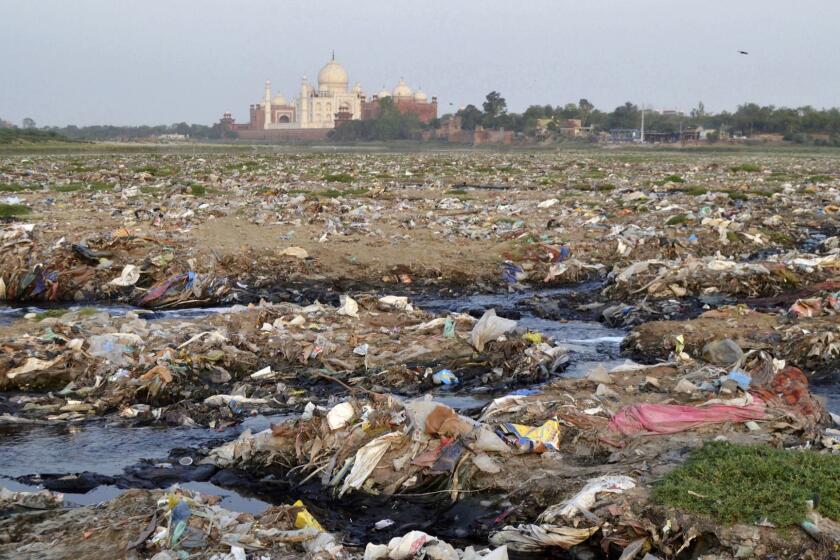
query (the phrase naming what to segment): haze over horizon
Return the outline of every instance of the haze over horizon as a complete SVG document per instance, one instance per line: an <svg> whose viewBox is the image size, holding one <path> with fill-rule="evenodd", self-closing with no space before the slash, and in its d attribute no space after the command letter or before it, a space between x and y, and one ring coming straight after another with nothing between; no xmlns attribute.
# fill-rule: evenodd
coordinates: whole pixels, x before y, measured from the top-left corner
<svg viewBox="0 0 840 560"><path fill-rule="evenodd" d="M840 45L835 23L840 17L840 3L812 0L793 4L779 0L680 2L641 0L620 3L597 0L586 2L536 0L526 3L434 0L373 2L247 0L235 3L218 0L147 1L138 3L80 0L73 2L0 0L4 83L0 90L0 116L19 125L24 117L31 117L41 126L108 124L124 125L216 122L225 110L246 122L249 104L260 101L264 79L290 100L297 97L302 74L313 80L333 50L354 84L359 81L367 95L395 85L400 78L439 99L441 115L470 103L479 106L490 90L500 91L514 112L533 104L561 105L585 98L607 112L628 100L658 109L673 108L686 111L703 101L708 111L732 110L745 101L776 105L826 107L839 105L840 77L833 69Z"/></svg>

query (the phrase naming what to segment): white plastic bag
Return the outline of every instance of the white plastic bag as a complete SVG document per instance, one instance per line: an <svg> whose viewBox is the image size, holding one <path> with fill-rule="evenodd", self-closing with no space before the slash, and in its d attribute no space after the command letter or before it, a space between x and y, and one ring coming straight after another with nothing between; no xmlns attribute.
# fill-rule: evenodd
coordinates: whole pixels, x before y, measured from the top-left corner
<svg viewBox="0 0 840 560"><path fill-rule="evenodd" d="M486 343L497 339L504 334L514 329L517 325L517 321L498 317L494 309L488 309L473 328L471 332L470 343L479 351L483 351L484 347Z"/></svg>

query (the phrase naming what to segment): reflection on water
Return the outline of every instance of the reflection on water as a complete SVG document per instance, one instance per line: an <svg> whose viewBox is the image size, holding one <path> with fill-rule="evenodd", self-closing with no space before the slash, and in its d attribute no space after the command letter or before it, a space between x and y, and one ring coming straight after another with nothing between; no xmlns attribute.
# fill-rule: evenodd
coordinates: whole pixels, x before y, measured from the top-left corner
<svg viewBox="0 0 840 560"><path fill-rule="evenodd" d="M0 474L13 477L37 473L74 473L88 471L110 476L121 474L125 467L132 465L145 458L165 458L172 449L194 447L205 445L213 440L230 439L247 429L258 431L268 428L271 422L281 421L286 416L254 416L246 419L242 424L219 431L207 428L178 428L154 427L132 428L99 422L82 424L37 426L5 426L0 429Z"/></svg>

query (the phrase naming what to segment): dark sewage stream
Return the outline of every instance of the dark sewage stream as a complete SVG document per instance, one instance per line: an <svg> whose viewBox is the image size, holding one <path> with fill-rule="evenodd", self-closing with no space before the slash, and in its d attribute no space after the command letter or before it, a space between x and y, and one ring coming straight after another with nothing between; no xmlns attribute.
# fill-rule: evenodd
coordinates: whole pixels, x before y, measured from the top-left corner
<svg viewBox="0 0 840 560"><path fill-rule="evenodd" d="M485 543L489 530L511 506L504 496L482 494L450 504L443 493L414 496L379 497L358 493L339 499L329 496L316 480L300 486L272 472L259 477L232 470L218 470L192 463L192 456L238 436L245 430L261 431L285 416L256 416L221 431L204 428L123 427L102 419L78 424L46 425L7 425L0 428L0 484L14 490L31 490L42 486L64 492L68 505L86 505L108 500L130 487L167 487L175 483L187 488L223 497L222 506L231 510L259 513L272 504L290 503L300 498L327 529L344 532L347 545L363 545L372 540L382 542L411 530L423 530L457 543ZM459 311L479 315L486 309L495 308L499 315L517 319L521 327L540 331L569 348L571 360L562 376L581 376L600 363L608 368L625 362L619 355L619 346L626 332L589 320L551 320L537 317L528 302L535 294L546 299L567 294L572 290L557 290L448 298L420 297L413 299L418 306L432 312ZM435 399L466 413L477 410L503 393L456 391L436 391ZM228 307L157 312L153 317L197 316L228 312ZM840 389L825 386L831 409L840 411ZM18 317L36 308L0 309L0 321ZM376 532L373 525L384 518L395 522L385 531ZM112 315L127 312L130 306L104 307Z"/></svg>

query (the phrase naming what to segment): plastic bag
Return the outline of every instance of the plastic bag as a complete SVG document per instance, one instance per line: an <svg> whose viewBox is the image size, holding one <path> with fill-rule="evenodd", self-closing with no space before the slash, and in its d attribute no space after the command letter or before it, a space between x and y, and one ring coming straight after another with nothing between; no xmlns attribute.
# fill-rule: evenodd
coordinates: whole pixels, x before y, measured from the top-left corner
<svg viewBox="0 0 840 560"><path fill-rule="evenodd" d="M483 351L486 343L497 339L504 334L514 329L517 325L517 321L498 317L494 309L489 309L484 314L471 331L470 342L478 351Z"/></svg>
<svg viewBox="0 0 840 560"><path fill-rule="evenodd" d="M350 316L351 317L358 318L358 303L354 299L349 296L345 295L340 295L340 306L337 312L340 315Z"/></svg>
<svg viewBox="0 0 840 560"><path fill-rule="evenodd" d="M503 424L498 428L503 436L508 436L517 447L526 452L542 453L549 449L554 450L559 449L560 427L556 420L548 420L542 426L534 427L525 425L510 423Z"/></svg>

